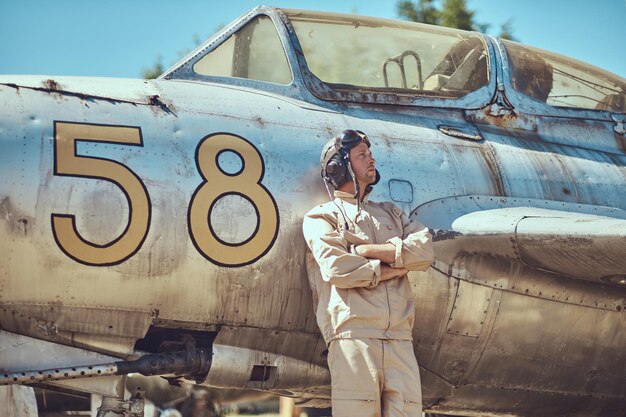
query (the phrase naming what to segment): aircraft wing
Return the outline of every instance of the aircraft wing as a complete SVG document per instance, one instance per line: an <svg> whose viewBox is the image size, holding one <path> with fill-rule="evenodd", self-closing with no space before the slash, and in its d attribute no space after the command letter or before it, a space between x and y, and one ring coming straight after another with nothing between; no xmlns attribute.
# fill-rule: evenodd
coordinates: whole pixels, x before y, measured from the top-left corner
<svg viewBox="0 0 626 417"><path fill-rule="evenodd" d="M626 214L623 210L593 206L543 203L548 208L538 207L536 200L514 201L508 199L467 196L456 198L452 201L442 201L432 202L420 208L418 218L434 229L436 244L439 248L437 255L438 261L450 265L459 265L458 258L469 251L474 254L505 259L521 266L563 276L600 283L624 285L626 277ZM510 206L527 202L527 206Z"/></svg>

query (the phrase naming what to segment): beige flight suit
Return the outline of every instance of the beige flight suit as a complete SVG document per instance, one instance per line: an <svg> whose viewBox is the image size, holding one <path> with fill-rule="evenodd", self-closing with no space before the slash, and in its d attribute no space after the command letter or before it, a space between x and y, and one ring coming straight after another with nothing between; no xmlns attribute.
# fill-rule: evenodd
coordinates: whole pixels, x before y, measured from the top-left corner
<svg viewBox="0 0 626 417"><path fill-rule="evenodd" d="M403 211L393 204L364 201L357 218L356 200L348 193L335 191L335 201L315 207L306 214L303 224L304 235L311 252L307 258L307 269L316 304L316 314L318 325L329 348L328 360L332 381L332 404L334 417L371 416L421 416L422 411L419 372L412 345L412 331L414 319L414 300L407 276L380 282L380 260L367 259L357 254L354 248L360 244L391 242L397 248L394 266L414 270L427 270L434 259L431 236L427 228L417 222L411 222Z"/></svg>

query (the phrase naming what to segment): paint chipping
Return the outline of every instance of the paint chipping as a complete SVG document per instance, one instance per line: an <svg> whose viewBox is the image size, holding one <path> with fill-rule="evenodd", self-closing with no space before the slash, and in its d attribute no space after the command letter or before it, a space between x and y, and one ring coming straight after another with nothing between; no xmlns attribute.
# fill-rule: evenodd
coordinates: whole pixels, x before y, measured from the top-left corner
<svg viewBox="0 0 626 417"><path fill-rule="evenodd" d="M44 88L45 88L52 91L56 91L60 90L60 86L59 85L56 81L52 79L48 79L43 82Z"/></svg>
<svg viewBox="0 0 626 417"><path fill-rule="evenodd" d="M462 233L454 231L440 229L436 230L431 229L430 232L431 233L433 242L448 240L452 240L457 238L463 235Z"/></svg>
<svg viewBox="0 0 626 417"><path fill-rule="evenodd" d="M0 221L4 221L7 223L9 231L14 234L23 236L27 236L33 224L34 219L33 218L19 213L13 205L9 196L0 199Z"/></svg>
<svg viewBox="0 0 626 417"><path fill-rule="evenodd" d="M148 101L151 106L155 106L158 107L166 113L168 114L175 115L173 105L172 107L171 102L169 105L164 102L159 96L160 95L153 95L148 98Z"/></svg>

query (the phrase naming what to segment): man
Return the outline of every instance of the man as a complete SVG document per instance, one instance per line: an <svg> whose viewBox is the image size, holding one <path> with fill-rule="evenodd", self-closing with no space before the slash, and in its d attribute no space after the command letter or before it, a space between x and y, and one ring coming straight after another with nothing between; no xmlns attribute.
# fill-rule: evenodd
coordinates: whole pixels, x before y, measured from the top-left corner
<svg viewBox="0 0 626 417"><path fill-rule="evenodd" d="M304 235L311 252L307 260L307 268L316 303L316 313L318 325L329 348L328 360L332 382L332 407L334 417L403 416L422 416L422 410L419 371L412 347L412 330L414 319L414 303L412 291L406 274L410 270L427 270L433 261L431 235L423 225L409 220L402 210L391 203L369 202L367 196L379 178L367 136L361 131L345 130L341 136L328 142L322 151L321 160L322 175L330 195L330 187L335 188L331 201L314 208L306 214L303 225Z"/></svg>

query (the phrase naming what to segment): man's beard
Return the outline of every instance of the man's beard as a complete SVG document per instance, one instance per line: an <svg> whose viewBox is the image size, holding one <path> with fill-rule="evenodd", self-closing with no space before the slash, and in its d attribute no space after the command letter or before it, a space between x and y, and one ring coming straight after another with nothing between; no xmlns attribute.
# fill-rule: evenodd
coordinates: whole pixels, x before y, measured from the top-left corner
<svg viewBox="0 0 626 417"><path fill-rule="evenodd" d="M371 173L368 171L365 176L366 181L365 182L368 186L376 181L376 172L375 170Z"/></svg>

